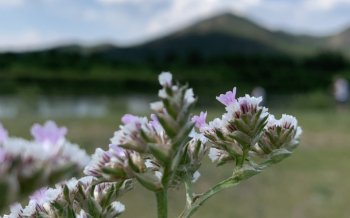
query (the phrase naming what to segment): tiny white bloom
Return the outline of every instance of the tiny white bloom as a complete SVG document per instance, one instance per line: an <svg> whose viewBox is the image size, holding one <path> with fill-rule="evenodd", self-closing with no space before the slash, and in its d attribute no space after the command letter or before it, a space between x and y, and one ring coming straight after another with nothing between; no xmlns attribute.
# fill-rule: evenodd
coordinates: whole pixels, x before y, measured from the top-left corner
<svg viewBox="0 0 350 218"><path fill-rule="evenodd" d="M219 154L219 150L215 148L210 148L208 156L209 156L209 157L212 161L213 162L217 161L218 160L220 156Z"/></svg>
<svg viewBox="0 0 350 218"><path fill-rule="evenodd" d="M156 111L163 111L164 107L164 105L162 101L158 101L156 102L150 103L150 106L151 110Z"/></svg>
<svg viewBox="0 0 350 218"><path fill-rule="evenodd" d="M201 175L197 170L193 175L192 183L195 183Z"/></svg>
<svg viewBox="0 0 350 218"><path fill-rule="evenodd" d="M115 213L119 213L117 214L124 212L125 210L125 206L121 203L117 201L115 203L114 201L111 205L113 209L115 212Z"/></svg>
<svg viewBox="0 0 350 218"><path fill-rule="evenodd" d="M193 102L194 102L195 98L194 97L193 89L191 88L186 90L184 98L187 103L189 104Z"/></svg>
<svg viewBox="0 0 350 218"><path fill-rule="evenodd" d="M162 72L159 76L159 81L160 85L170 87L172 83L172 74L169 72Z"/></svg>

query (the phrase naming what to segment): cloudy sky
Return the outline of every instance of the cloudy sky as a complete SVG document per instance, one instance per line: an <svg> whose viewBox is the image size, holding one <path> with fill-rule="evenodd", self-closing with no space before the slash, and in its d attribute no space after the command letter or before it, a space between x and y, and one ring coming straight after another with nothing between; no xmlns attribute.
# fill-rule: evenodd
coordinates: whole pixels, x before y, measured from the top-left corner
<svg viewBox="0 0 350 218"><path fill-rule="evenodd" d="M280 29L299 34L325 35L340 31L350 26L350 0L0 0L0 51L9 50L24 50L74 42L79 42L87 45L103 42L110 42L125 46L144 41L170 32L202 19L224 12L230 12L244 16L270 29Z"/></svg>

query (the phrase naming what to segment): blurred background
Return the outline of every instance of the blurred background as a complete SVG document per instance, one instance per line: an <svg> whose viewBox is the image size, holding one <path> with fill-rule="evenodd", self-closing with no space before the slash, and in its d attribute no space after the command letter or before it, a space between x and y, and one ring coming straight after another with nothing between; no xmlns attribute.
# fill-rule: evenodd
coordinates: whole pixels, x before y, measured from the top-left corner
<svg viewBox="0 0 350 218"><path fill-rule="evenodd" d="M349 157L350 153L350 117L347 106L350 75L350 0L150 0L146 1L138 0L0 0L0 120L11 135L30 138L29 129L32 124L51 119L68 127L69 131L67 138L83 147L92 155L96 147L107 149L109 139L118 128L123 114L150 115L149 103L157 100L158 74L163 71L171 71L176 79L183 83L188 82L199 99L195 112L208 111L209 120L220 117L225 109L214 98L237 86L239 97L246 93L264 97L264 104L279 118L283 112L296 116L304 131L301 145L290 158L263 173L209 200L193 217L209 218L214 217L274 218L287 217L297 218L322 217L350 217ZM124 217L155 217L155 196L136 185L135 190L125 195L121 200L126 206ZM230 166L215 168L207 157L201 171L202 177L197 181L196 193L202 193L217 182L229 176L232 170ZM182 211L184 200L183 189L170 191L170 217L176 217Z"/></svg>

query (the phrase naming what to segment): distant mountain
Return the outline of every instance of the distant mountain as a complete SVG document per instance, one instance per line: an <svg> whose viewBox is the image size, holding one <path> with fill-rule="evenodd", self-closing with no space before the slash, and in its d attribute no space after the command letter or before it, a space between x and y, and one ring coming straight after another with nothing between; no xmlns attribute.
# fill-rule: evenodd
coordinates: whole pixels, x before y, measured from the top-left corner
<svg viewBox="0 0 350 218"><path fill-rule="evenodd" d="M272 31L260 26L249 19L226 13L199 22L188 27L163 37L138 45L127 47L119 47L109 44L88 47L84 47L76 45L64 46L51 49L52 50L67 52L79 52L83 54L90 54L95 53L111 59L120 60L143 60L155 58L165 58L170 56L177 57L184 57L192 53L199 54L204 57L212 57L217 55L234 54L254 54L269 55L273 54L299 56L311 55L317 52L327 50L334 50L342 52L350 59L350 28L338 34L327 37L317 37L305 35L296 35L281 31Z"/></svg>
<svg viewBox="0 0 350 218"><path fill-rule="evenodd" d="M180 30L168 35L143 44L126 48L120 48L110 49L102 53L109 58L122 59L134 59L143 60L150 56L163 57L170 55L176 55L181 57L187 55L191 52L196 52L206 57L228 54L258 54L265 55L274 54L298 56L311 55L317 52L325 50L339 50L350 56L350 50L347 49L350 45L350 30L334 36L326 37L316 37L305 35L295 35L281 31L272 31L258 25L248 19L231 14L223 14L199 22L184 29ZM344 47L346 43L348 47Z"/></svg>
<svg viewBox="0 0 350 218"><path fill-rule="evenodd" d="M350 57L350 28L347 29L343 31L338 34L328 37L328 47L332 49L341 51L349 57Z"/></svg>

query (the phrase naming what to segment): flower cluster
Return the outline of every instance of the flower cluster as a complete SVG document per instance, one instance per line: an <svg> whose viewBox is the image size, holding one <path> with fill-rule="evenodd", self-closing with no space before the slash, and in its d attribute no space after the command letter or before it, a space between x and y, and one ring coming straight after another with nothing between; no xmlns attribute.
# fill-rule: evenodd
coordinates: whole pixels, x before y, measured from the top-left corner
<svg viewBox="0 0 350 218"><path fill-rule="evenodd" d="M68 181L58 184L57 183L55 188L49 188L45 187L40 189L30 196L29 204L23 208L18 202L10 206L11 212L9 215L4 215L4 218L30 217L35 218L46 218L55 217L62 218L75 217L79 218L96 217L114 218L119 216L125 209L124 205L115 200L122 195L132 187L130 181L115 183L101 183L95 186L96 179L90 176L88 177L84 177L78 180L73 178Z"/></svg>
<svg viewBox="0 0 350 218"><path fill-rule="evenodd" d="M201 133L211 142L212 146L209 153L209 156L213 162L216 162L218 166L234 160L238 166L242 166L245 161L249 160L249 155L257 156L265 158L272 158L267 155L278 149L287 149L298 145L301 132L301 128L297 126L297 122L294 117L287 115L283 115L280 121L275 120L274 116L269 114L267 108L258 105L263 99L260 97L252 97L248 95L236 99L236 88L217 97L218 101L225 105L226 113L223 114L221 119L217 118L207 124L206 121L207 113L201 112L199 116L194 116L192 119Z"/></svg>
<svg viewBox="0 0 350 218"><path fill-rule="evenodd" d="M190 136L194 123L190 121L190 111L195 101L192 89L187 89L187 86L182 86L173 84L171 73L162 73L159 77L159 81L163 88L159 92L160 101L151 104L151 108L156 113L151 115L150 122L147 117L139 117L128 114L122 118L123 125L120 126L120 130L116 131L107 152L98 148L92 157L92 161L85 169L85 174L97 177L102 180L113 181L123 181L131 178L135 178L148 189L153 190L157 190L162 189L166 186L176 185L181 183L181 173L186 172L192 179L199 176L196 172L200 165L201 160L206 150L205 144L206 139L195 132ZM191 141L185 139L193 137ZM170 175L168 179L163 176Z"/></svg>
<svg viewBox="0 0 350 218"><path fill-rule="evenodd" d="M61 181L70 178L77 173L90 161L90 157L86 154L85 150L81 150L78 145L71 143L64 138L67 131L65 127L60 128L52 121L47 121L43 126L36 124L32 127L31 132L34 138L33 142L21 138L9 137L7 132L0 123L0 181L1 185L9 190L8 193L7 204L17 200L21 196L29 193L43 186ZM1 208L7 205L0 205Z"/></svg>

